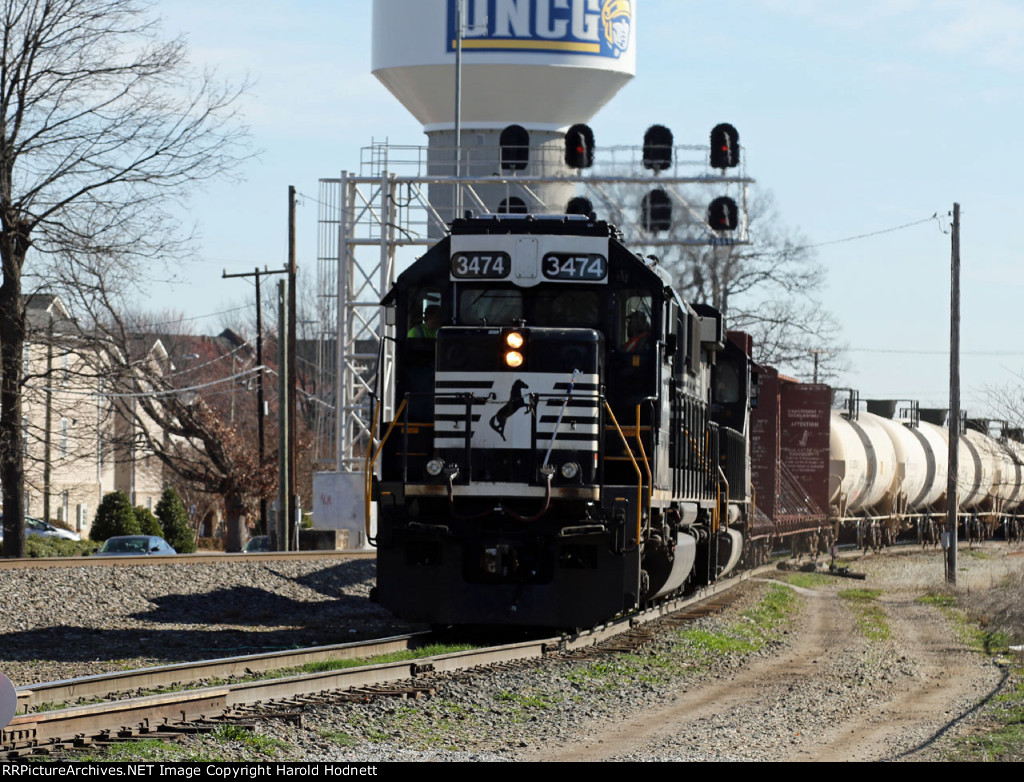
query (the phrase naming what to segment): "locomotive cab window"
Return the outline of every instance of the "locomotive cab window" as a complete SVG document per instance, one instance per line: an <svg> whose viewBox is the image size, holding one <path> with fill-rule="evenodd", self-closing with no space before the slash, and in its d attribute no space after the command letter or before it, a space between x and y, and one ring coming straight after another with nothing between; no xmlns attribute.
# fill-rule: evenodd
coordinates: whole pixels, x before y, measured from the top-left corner
<svg viewBox="0 0 1024 782"><path fill-rule="evenodd" d="M623 352L632 353L644 353L650 351L653 347L652 332L652 299L650 295L638 292L625 292L620 301L618 344Z"/></svg>
<svg viewBox="0 0 1024 782"><path fill-rule="evenodd" d="M442 322L441 293L435 289L425 289L413 297L408 314L406 337L417 338L435 339Z"/></svg>
<svg viewBox="0 0 1024 782"><path fill-rule="evenodd" d="M523 318L523 299L522 292L513 288L497 288L493 287L481 288L465 287L459 293L458 321L462 325L474 326L487 325L513 325L514 322Z"/></svg>
<svg viewBox="0 0 1024 782"><path fill-rule="evenodd" d="M532 325L589 328L597 328L600 323L600 297L598 291L591 289L566 288L564 285L537 290L533 297L532 312L527 314L527 322Z"/></svg>

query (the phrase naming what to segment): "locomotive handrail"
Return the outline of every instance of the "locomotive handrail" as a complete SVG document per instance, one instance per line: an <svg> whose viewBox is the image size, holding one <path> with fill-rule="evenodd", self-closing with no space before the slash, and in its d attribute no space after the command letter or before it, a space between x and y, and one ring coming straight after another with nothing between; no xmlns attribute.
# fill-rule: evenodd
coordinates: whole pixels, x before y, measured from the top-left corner
<svg viewBox="0 0 1024 782"><path fill-rule="evenodd" d="M379 402L371 426L370 441L370 447L367 451L368 458L365 469L365 528L368 539L370 534L370 508L372 500L372 472L374 465L390 435L402 414L407 404L408 399L404 397L377 449L373 453L372 458L369 458L372 447L373 437L376 421L376 416L379 411Z"/></svg>
<svg viewBox="0 0 1024 782"><path fill-rule="evenodd" d="M621 439L628 455L637 473L638 480L637 495L636 543L639 545L641 539L642 525L642 508L643 502L642 498L643 494L642 490L643 482L642 473L637 462L630 449L626 438L608 402L605 400L604 404L613 424Z"/></svg>
<svg viewBox="0 0 1024 782"><path fill-rule="evenodd" d="M543 473L548 466L550 457L554 447L561 423L566 409L570 401L577 375L581 374L581 370L573 369L569 382L567 391L556 421L553 430L550 442L546 451L541 469ZM639 420L639 410L638 412L638 422ZM550 486L550 478L548 482Z"/></svg>
<svg viewBox="0 0 1024 782"><path fill-rule="evenodd" d="M641 404L637 404L635 412L636 414L636 431L635 433L639 451L647 474L648 484L647 500L648 520L650 524L650 509L652 501L653 489L653 478L649 462L642 441L640 430L641 408ZM653 425L653 417L651 429L652 435L652 443L654 438Z"/></svg>
<svg viewBox="0 0 1024 782"><path fill-rule="evenodd" d="M717 468L719 479L715 508L715 514L717 518L713 522L714 527L713 531L716 535L721 527L722 505L722 500L721 487L724 482L725 488L725 495L727 503L730 496L730 488L728 480L720 464ZM726 520L728 523L728 514L726 514Z"/></svg>
<svg viewBox="0 0 1024 782"><path fill-rule="evenodd" d="M369 532L372 503L372 471L371 456L376 429L376 424L380 411L381 403L379 399L374 406L371 422L369 437L369 446L367 449L364 461L364 528L369 540Z"/></svg>

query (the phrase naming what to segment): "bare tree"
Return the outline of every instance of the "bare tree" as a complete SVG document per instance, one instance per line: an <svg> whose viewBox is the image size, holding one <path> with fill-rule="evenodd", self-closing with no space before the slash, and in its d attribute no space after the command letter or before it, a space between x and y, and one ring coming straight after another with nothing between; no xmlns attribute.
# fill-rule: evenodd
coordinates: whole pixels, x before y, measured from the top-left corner
<svg viewBox="0 0 1024 782"><path fill-rule="evenodd" d="M662 259L687 294L722 311L730 328L746 331L753 335L757 360L810 379L823 379L835 377L843 349L838 343L839 327L832 314L823 308L817 298L825 282L824 270L804 237L783 224L771 193L755 191L748 203L748 229L752 245L680 246L672 255Z"/></svg>
<svg viewBox="0 0 1024 782"><path fill-rule="evenodd" d="M29 259L37 275L49 264L72 266L81 258L105 257L107 264L130 276L135 260L163 258L183 247L172 211L185 193L198 182L232 171L243 153L246 132L233 114L241 90L190 70L183 40L162 41L146 0L3 0L0 22L0 260L4 274L0 289L0 467L4 512L4 555L25 555L23 492L24 468L20 438L23 347L26 331L22 281Z"/></svg>
<svg viewBox="0 0 1024 782"><path fill-rule="evenodd" d="M843 367L843 348L839 341L839 324L817 299L825 283L825 272L804 237L784 224L770 192L753 190L746 207L751 245L719 245L683 243L707 237L710 232L703 220L703 202L707 200L706 191L687 193L675 200L669 237L680 240L679 244L643 247L643 238L630 246L644 255L658 255L661 265L670 271L676 285L687 299L712 305L724 314L728 328L750 332L754 338L755 359L811 380L816 374L819 380L832 379ZM612 198L598 208L613 220L625 220L639 209L639 195L612 190Z"/></svg>
<svg viewBox="0 0 1024 782"><path fill-rule="evenodd" d="M80 263L66 295L77 296L76 309L88 317L91 327L81 332L78 352L90 365L94 376L102 381L101 399L107 402L118 425L111 428L117 447L134 459L140 451L157 460L180 488L192 494L218 498L228 520L228 546L237 551L244 542L243 518L255 519L260 499L272 495L276 482L276 454L273 441L267 459L260 464L253 380L263 368L256 365L254 347L230 330L214 337L193 334L185 320L172 314L122 316L119 297L107 292L102 265L91 270Z"/></svg>

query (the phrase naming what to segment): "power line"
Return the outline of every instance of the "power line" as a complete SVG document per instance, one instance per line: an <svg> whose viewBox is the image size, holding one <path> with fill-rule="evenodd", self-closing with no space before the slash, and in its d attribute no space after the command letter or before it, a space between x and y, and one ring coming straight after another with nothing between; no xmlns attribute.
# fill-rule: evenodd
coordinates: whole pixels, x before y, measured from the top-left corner
<svg viewBox="0 0 1024 782"><path fill-rule="evenodd" d="M226 310L197 316L176 318L176 319L162 322L146 324L147 331L159 326L172 325L180 323L199 320L219 315L228 314L244 310L248 310L249 306L241 306Z"/></svg>
<svg viewBox="0 0 1024 782"><path fill-rule="evenodd" d="M184 387L144 392L127 392L109 393L98 391L81 391L65 388L51 388L36 386L24 386L28 389L39 391L49 391L63 395L113 399L150 398L168 397L201 390L248 377L268 369L264 366L257 366L232 375L200 384Z"/></svg>
<svg viewBox="0 0 1024 782"><path fill-rule="evenodd" d="M901 230L933 221L939 222L939 217L936 211L932 216L905 224L875 231L834 240L805 245L801 246L795 249L808 249L844 243L872 237Z"/></svg>
<svg viewBox="0 0 1024 782"><path fill-rule="evenodd" d="M845 352L880 354L917 355L938 355L949 356L949 349L928 350L910 349L865 348L846 348ZM1024 356L1024 351L1016 350L1018 351L961 351L961 354L967 356Z"/></svg>

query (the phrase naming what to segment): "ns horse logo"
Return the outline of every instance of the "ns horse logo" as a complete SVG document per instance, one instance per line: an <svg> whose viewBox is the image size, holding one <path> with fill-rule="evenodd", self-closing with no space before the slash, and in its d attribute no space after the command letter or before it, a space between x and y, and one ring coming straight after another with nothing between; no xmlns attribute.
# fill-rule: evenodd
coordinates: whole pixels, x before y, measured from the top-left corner
<svg viewBox="0 0 1024 782"><path fill-rule="evenodd" d="M505 427L507 420L519 410L530 407L530 402L523 395L523 390L529 387L523 380L517 379L512 386L509 399L490 420L490 426L505 442Z"/></svg>

